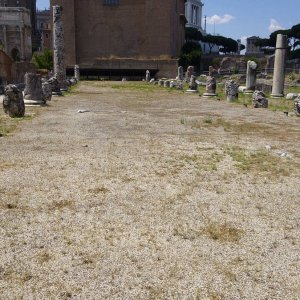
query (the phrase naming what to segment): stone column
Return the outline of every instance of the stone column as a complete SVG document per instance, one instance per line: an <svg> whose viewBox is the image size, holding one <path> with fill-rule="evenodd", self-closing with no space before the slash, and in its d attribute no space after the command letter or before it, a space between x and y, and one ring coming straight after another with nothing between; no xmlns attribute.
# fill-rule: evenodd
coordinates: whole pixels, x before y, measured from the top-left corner
<svg viewBox="0 0 300 300"><path fill-rule="evenodd" d="M4 46L4 50L6 53L7 55L8 53L7 37L6 26L7 25L3 25L3 32Z"/></svg>
<svg viewBox="0 0 300 300"><path fill-rule="evenodd" d="M20 56L20 60L23 61L25 60L25 48L24 39L23 28L19 27L20 37L20 49L21 47L20 51L21 49L20 53L21 51Z"/></svg>
<svg viewBox="0 0 300 300"><path fill-rule="evenodd" d="M74 68L74 76L78 83L80 80L80 70L79 65L75 65Z"/></svg>
<svg viewBox="0 0 300 300"><path fill-rule="evenodd" d="M181 81L185 80L184 79L184 71L182 66L179 66L178 68L178 72L177 79Z"/></svg>
<svg viewBox="0 0 300 300"><path fill-rule="evenodd" d="M249 60L247 63L246 84L246 89L245 93L251 93L251 94L255 91L256 83L256 72L257 66L256 62L252 61Z"/></svg>
<svg viewBox="0 0 300 300"><path fill-rule="evenodd" d="M146 77L145 78L146 82L149 82L151 78L150 73L150 71L148 70L146 70Z"/></svg>
<svg viewBox="0 0 300 300"><path fill-rule="evenodd" d="M286 52L288 44L287 40L287 36L282 34L278 34L277 37L276 44L275 59L274 64L273 83L271 97L277 98L278 97L283 97L284 95L284 88L285 66Z"/></svg>
<svg viewBox="0 0 300 300"><path fill-rule="evenodd" d="M25 104L33 104L38 105L43 104L45 103L43 91L42 87L41 76L38 74L30 73L26 73L25 76L24 100Z"/></svg>
<svg viewBox="0 0 300 300"><path fill-rule="evenodd" d="M53 49L54 71L54 75L57 79L60 85L61 89L65 90L67 89L66 82L66 74L64 58L65 57L64 42L63 26L62 19L62 7L58 5L54 5L56 6L53 6Z"/></svg>

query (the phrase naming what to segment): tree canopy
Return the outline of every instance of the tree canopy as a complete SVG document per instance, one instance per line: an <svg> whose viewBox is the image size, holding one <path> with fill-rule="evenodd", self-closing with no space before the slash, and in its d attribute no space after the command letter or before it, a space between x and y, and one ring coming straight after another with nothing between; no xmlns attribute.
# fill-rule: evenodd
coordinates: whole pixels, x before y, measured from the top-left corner
<svg viewBox="0 0 300 300"><path fill-rule="evenodd" d="M260 46L265 53L267 54L274 53L276 45L276 39L278 34L282 34L287 35L288 39L289 50L289 57L298 58L300 58L300 56L296 53L299 53L300 39L300 23L293 26L289 29L281 30L274 31L274 32L270 34L269 38L264 38L260 39L256 42L256 46Z"/></svg>

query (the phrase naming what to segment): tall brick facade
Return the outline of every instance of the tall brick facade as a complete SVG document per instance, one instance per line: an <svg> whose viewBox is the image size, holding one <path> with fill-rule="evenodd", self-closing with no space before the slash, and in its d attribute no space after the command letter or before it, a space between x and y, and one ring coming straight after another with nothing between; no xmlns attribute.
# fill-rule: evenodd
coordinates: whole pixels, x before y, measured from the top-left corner
<svg viewBox="0 0 300 300"><path fill-rule="evenodd" d="M63 8L63 16L66 54L66 62L67 66L71 67L77 64L81 66L100 67L105 61L110 63L110 67L112 61L117 60L120 68L129 67L127 59L134 59L136 68L138 67L136 62L140 62L140 68L147 68L150 62L158 64L168 61L168 67L174 65L174 70L176 70L177 60L181 47L184 42L184 27L185 23L184 10L184 0L83 0L51 0L51 6L60 4Z"/></svg>

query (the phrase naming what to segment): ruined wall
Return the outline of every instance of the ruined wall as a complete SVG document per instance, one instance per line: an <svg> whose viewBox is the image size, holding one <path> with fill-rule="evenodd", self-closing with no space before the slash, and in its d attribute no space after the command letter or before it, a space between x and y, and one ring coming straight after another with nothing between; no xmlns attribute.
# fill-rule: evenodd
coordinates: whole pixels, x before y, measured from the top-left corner
<svg viewBox="0 0 300 300"><path fill-rule="evenodd" d="M4 51L0 50L0 74L1 80L2 82L6 82L11 80L11 66L13 62L6 54Z"/></svg>
<svg viewBox="0 0 300 300"><path fill-rule="evenodd" d="M84 1L76 0L51 0L51 7L54 5L63 5L63 10L64 30L65 34L66 64L70 66L75 64L86 65L94 65L96 58L113 58L118 57L125 58L148 59L162 59L175 58L179 55L180 49L184 40L184 23L181 15L184 15L184 0L171 0L167 1L153 0L122 0L119 5L103 5L104 1L94 0L88 0Z"/></svg>

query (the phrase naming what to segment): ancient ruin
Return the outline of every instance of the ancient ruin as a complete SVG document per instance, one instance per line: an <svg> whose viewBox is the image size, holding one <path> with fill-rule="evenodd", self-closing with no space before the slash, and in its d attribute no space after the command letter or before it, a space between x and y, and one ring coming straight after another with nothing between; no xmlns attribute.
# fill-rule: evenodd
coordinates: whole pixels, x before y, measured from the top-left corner
<svg viewBox="0 0 300 300"><path fill-rule="evenodd" d="M25 75L25 83L24 96L24 100L25 104L37 104L35 105L43 104L45 103L44 98L42 86L41 76L39 74L27 73Z"/></svg>
<svg viewBox="0 0 300 300"><path fill-rule="evenodd" d="M226 81L225 86L225 92L227 101L235 101L238 97L238 89L239 85L234 82L234 80L228 80L230 81Z"/></svg>
<svg viewBox="0 0 300 300"><path fill-rule="evenodd" d="M216 91L216 80L215 78L211 76L207 76L206 85L206 92L202 95L205 97L213 97L217 96Z"/></svg>
<svg viewBox="0 0 300 300"><path fill-rule="evenodd" d="M15 117L23 117L25 113L25 106L22 92L18 89L16 85L10 84L5 87L5 94L3 100L3 108L5 113L14 118Z"/></svg>
<svg viewBox="0 0 300 300"><path fill-rule="evenodd" d="M179 66L178 69L177 80L183 81L184 79L184 71L182 66Z"/></svg>
<svg viewBox="0 0 300 300"><path fill-rule="evenodd" d="M80 80L80 70L79 65L75 65L74 68L74 77L78 83Z"/></svg>
<svg viewBox="0 0 300 300"><path fill-rule="evenodd" d="M254 61L249 60L247 63L246 83L246 89L245 93L251 93L251 94L255 91L256 83L256 75L257 63Z"/></svg>
<svg viewBox="0 0 300 300"><path fill-rule="evenodd" d="M64 35L63 29L62 14L62 7L58 5L54 6L53 7L53 57L54 71L54 75L56 78L59 84L61 89L66 90L67 88L66 83L66 79L65 58Z"/></svg>
<svg viewBox="0 0 300 300"><path fill-rule="evenodd" d="M299 96L295 99L294 106L294 110L296 115L299 116L300 116L300 96Z"/></svg>
<svg viewBox="0 0 300 300"><path fill-rule="evenodd" d="M285 65L287 46L288 48L288 43L287 36L282 34L278 34L277 37L276 43L275 60L274 64L273 83L271 97L277 98L279 97L283 97L284 95Z"/></svg>
<svg viewBox="0 0 300 300"><path fill-rule="evenodd" d="M268 108L268 100L265 96L265 94L261 91L255 91L252 96L252 103L254 108Z"/></svg>

